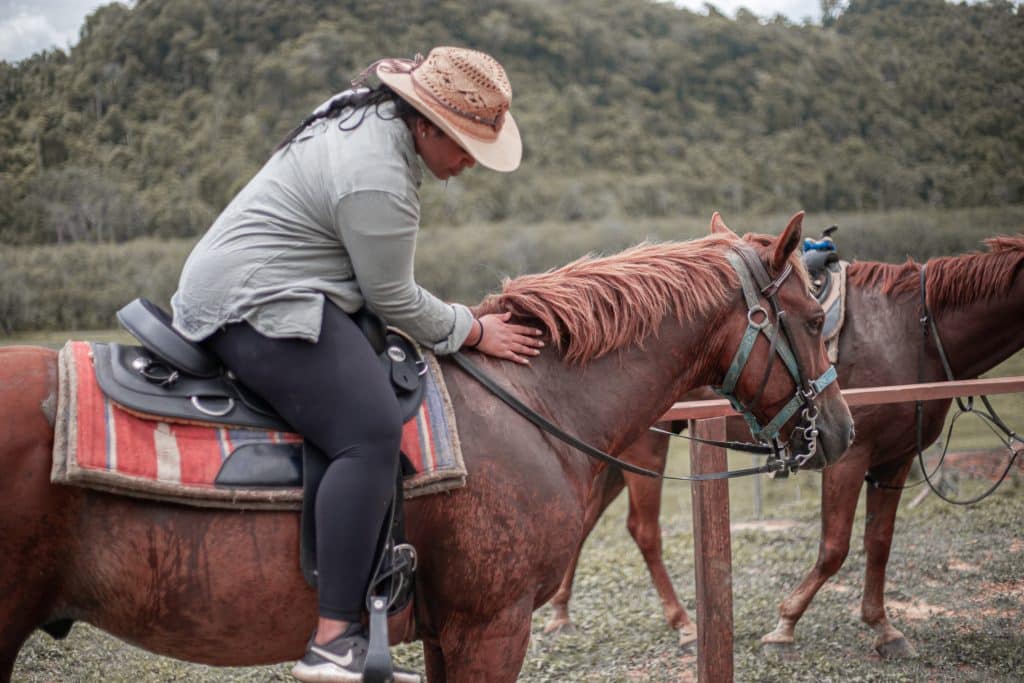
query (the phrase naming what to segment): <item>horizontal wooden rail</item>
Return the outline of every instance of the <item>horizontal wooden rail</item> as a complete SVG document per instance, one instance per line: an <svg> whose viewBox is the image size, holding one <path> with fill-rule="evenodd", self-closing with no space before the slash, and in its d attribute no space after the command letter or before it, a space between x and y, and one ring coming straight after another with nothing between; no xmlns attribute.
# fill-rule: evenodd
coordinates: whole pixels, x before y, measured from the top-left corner
<svg viewBox="0 0 1024 683"><path fill-rule="evenodd" d="M858 405L896 403L920 400L946 399L961 396L991 395L1011 393L1024 393L1024 377L1007 377L1003 378L982 379L864 388L843 389L842 393L848 405L853 406ZM678 402L662 416L662 420L697 419L737 415L726 399Z"/></svg>

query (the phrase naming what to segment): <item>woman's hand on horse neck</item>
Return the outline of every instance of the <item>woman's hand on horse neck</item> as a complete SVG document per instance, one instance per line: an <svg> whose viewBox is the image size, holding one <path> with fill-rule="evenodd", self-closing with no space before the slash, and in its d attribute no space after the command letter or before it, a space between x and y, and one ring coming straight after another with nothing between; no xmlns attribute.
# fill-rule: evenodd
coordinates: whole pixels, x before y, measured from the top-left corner
<svg viewBox="0 0 1024 683"><path fill-rule="evenodd" d="M511 312L484 315L478 318L462 348L472 348L488 355L526 365L530 365L530 358L538 355L544 343L540 338L542 331L535 328L509 322L511 316Z"/></svg>

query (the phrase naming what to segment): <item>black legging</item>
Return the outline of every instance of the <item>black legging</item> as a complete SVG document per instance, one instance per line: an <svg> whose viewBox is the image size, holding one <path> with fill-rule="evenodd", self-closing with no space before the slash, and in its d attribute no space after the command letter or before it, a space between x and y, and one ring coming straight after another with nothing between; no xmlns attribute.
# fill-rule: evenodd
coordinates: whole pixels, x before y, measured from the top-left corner
<svg viewBox="0 0 1024 683"><path fill-rule="evenodd" d="M320 615L330 618L356 622L360 617L376 545L396 482L402 425L398 404L387 377L365 336L348 315L326 300L319 342L269 338L255 331L248 323L230 324L205 343L243 383L267 401L299 433L323 451L331 461L316 494L317 565Z"/></svg>

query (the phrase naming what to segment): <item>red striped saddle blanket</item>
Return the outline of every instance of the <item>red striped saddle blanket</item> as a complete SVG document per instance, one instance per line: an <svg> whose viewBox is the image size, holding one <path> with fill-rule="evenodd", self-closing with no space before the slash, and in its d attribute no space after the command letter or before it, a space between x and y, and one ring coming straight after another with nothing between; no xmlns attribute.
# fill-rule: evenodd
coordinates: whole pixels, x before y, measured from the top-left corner
<svg viewBox="0 0 1024 683"><path fill-rule="evenodd" d="M143 416L127 410L110 400L101 390L96 380L89 342L68 342L58 355L60 384L51 476L54 483L77 485L127 495L204 506L258 509L300 509L302 497L302 487L227 487L214 481L232 455L252 446L301 449L302 437L293 433L216 425L176 422L163 417ZM437 361L431 353L423 354L428 363L423 403L415 417L404 424L401 449L416 471L404 481L406 499L464 486L466 474L452 407Z"/></svg>

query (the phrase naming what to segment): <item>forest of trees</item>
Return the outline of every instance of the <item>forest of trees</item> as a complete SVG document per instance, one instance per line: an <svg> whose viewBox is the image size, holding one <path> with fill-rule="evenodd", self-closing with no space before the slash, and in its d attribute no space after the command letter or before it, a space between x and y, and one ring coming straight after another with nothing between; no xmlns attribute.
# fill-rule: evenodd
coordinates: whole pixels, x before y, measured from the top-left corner
<svg viewBox="0 0 1024 683"><path fill-rule="evenodd" d="M14 64L0 63L0 244L117 243L141 237L189 237L200 233L300 118L380 56L409 56L443 43L488 50L506 66L513 84L515 113L524 136L525 162L511 177L477 169L445 185L424 183L424 222L447 225L501 221L581 221L620 216L710 215L710 211L858 211L921 207L954 208L1024 203L1024 10L1011 2L991 0L971 5L932 0L856 0L826 3L823 25L796 25L743 12L732 20L712 10L705 16L649 0L493 0L482 4L453 0L290 0L137 0L132 7L111 3L89 15L71 52L52 50Z"/></svg>

